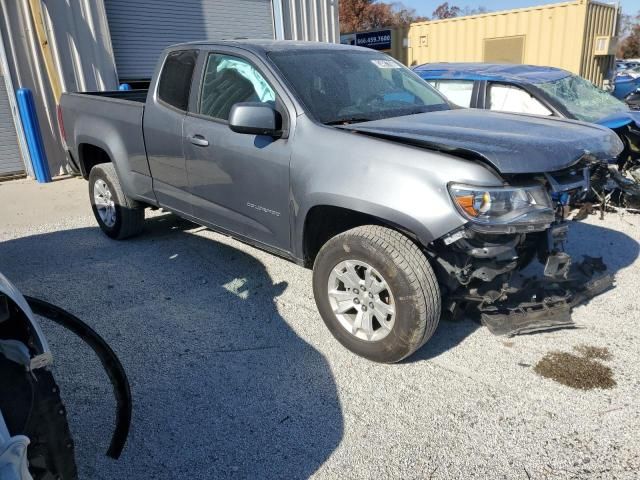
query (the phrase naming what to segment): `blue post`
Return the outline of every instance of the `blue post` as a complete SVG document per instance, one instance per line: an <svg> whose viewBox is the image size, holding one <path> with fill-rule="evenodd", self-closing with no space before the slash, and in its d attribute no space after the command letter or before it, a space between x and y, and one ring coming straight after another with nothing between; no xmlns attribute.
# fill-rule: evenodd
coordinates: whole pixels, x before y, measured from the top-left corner
<svg viewBox="0 0 640 480"><path fill-rule="evenodd" d="M33 96L31 90L24 88L19 88L16 92L17 102L22 124L26 139L27 146L30 154L36 179L40 183L44 183L51 182L51 176L38 121Z"/></svg>

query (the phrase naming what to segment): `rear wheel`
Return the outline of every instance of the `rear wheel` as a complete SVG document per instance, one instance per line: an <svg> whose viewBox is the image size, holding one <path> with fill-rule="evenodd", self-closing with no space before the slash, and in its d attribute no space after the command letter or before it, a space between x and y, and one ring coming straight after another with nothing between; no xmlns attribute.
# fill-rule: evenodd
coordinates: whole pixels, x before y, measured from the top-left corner
<svg viewBox="0 0 640 480"><path fill-rule="evenodd" d="M90 199L94 215L102 231L111 238L118 239L124 239L136 235L141 232L144 224L144 206L126 196L123 192L113 164L106 163L94 166L91 170L89 177L89 185Z"/></svg>
<svg viewBox="0 0 640 480"><path fill-rule="evenodd" d="M409 238L399 232L381 226L369 225L350 230L334 237L323 246L315 260L313 278L314 294L319 311L326 325L339 342L354 353L377 362L391 363L399 361L413 353L432 336L439 322L441 305L440 292L435 275L425 256Z"/></svg>

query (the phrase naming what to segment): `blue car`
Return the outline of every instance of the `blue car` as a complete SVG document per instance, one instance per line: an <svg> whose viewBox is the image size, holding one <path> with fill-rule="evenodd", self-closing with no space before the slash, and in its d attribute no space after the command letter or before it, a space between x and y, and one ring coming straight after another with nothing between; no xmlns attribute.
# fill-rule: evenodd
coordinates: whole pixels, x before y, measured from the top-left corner
<svg viewBox="0 0 640 480"><path fill-rule="evenodd" d="M614 82L614 89L612 93L616 98L625 99L631 94L639 89L640 89L640 66L637 66L625 69L617 73Z"/></svg>
<svg viewBox="0 0 640 480"><path fill-rule="evenodd" d="M633 111L626 104L579 76L558 68L526 65L473 63L433 63L414 67L414 71L438 90L454 104L462 107L484 109L517 113L554 116L594 123L613 129L623 141L625 148L618 159L618 165L621 169L640 168L640 111Z"/></svg>
<svg viewBox="0 0 640 480"><path fill-rule="evenodd" d="M621 72L628 69L640 66L640 61L632 60L617 60L616 63L616 73Z"/></svg>

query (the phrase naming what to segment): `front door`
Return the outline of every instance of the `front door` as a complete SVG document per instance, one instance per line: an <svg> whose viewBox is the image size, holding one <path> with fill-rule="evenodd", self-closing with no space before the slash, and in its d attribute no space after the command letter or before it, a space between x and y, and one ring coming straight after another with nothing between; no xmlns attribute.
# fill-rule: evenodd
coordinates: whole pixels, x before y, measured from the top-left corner
<svg viewBox="0 0 640 480"><path fill-rule="evenodd" d="M286 251L290 250L289 204L289 172L290 148L288 139L235 133L228 126L228 118L232 105L241 102L267 102L275 107L280 104L276 91L253 63L241 56L210 52L205 60L200 92L196 104L185 118L183 142L188 176L193 205L194 216L208 224Z"/></svg>

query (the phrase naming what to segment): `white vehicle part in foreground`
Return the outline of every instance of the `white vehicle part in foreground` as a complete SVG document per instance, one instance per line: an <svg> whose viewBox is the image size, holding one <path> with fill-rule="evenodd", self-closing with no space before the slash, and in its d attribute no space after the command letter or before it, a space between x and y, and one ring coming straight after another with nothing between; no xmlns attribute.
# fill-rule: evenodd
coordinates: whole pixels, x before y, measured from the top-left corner
<svg viewBox="0 0 640 480"><path fill-rule="evenodd" d="M28 470L27 455L27 448L30 442L26 436L18 435L11 437L1 412L0 413L0 479L5 480L33 480Z"/></svg>
<svg viewBox="0 0 640 480"><path fill-rule="evenodd" d="M37 354L30 359L30 364L26 366L31 370L44 367L52 363L52 357L49 346L43 333L40 327L36 321L32 311L24 297L18 290L5 276L0 273L0 294L6 295L10 300L14 302L27 318L35 340L35 346ZM10 345L8 341L0 345L0 354L4 353L5 348L8 354L10 349L12 354L6 355L8 358L22 364L16 357L20 348L15 345ZM1 476L0 479L5 480Z"/></svg>

